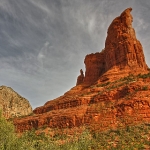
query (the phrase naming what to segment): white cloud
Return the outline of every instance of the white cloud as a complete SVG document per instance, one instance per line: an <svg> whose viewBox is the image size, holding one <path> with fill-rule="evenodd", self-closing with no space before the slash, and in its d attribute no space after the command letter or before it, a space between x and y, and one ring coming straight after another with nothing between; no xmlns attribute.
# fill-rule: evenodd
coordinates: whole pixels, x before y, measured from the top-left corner
<svg viewBox="0 0 150 150"><path fill-rule="evenodd" d="M137 16L136 21L137 21L136 26L136 30L139 31L147 29L149 26L149 24L145 22L142 18L138 18Z"/></svg>
<svg viewBox="0 0 150 150"><path fill-rule="evenodd" d="M38 54L37 59L41 64L42 68L43 67L43 63L44 59L46 59L47 52L49 48L49 43L50 42L46 41Z"/></svg>
<svg viewBox="0 0 150 150"><path fill-rule="evenodd" d="M21 43L18 43L20 42L16 39L12 37L14 36L10 36L8 33L8 31L7 33L4 29L2 32L5 37L7 38L10 45L10 46L15 47L13 46L20 47L21 47Z"/></svg>
<svg viewBox="0 0 150 150"><path fill-rule="evenodd" d="M45 5L40 1L31 0L28 2L32 2L31 3L42 11L47 13L48 14L52 14L51 10Z"/></svg>

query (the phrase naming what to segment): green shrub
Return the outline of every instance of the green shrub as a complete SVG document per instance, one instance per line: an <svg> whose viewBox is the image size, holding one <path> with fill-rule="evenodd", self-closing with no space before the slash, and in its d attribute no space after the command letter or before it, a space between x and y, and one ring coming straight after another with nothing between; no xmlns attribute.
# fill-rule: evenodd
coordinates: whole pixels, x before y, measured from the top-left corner
<svg viewBox="0 0 150 150"><path fill-rule="evenodd" d="M142 89L143 90L145 91L148 90L148 86L143 86Z"/></svg>
<svg viewBox="0 0 150 150"><path fill-rule="evenodd" d="M17 135L15 134L15 130L13 125L11 124L13 123L8 122L2 115L2 111L0 111L0 150L12 150L21 149L21 147L19 141L17 139Z"/></svg>
<svg viewBox="0 0 150 150"><path fill-rule="evenodd" d="M138 74L137 78L138 77L139 78L143 78L144 79L150 77L150 73L146 74Z"/></svg>
<svg viewBox="0 0 150 150"><path fill-rule="evenodd" d="M20 137L17 136L15 132L14 127L11 122L8 122L3 116L2 118L2 113L0 113L0 150L98 150L102 149L111 150L118 150L122 149L126 150L143 149L150 148L150 144L149 140L150 134L150 124L144 124L133 126L127 126L124 128L112 129L104 132L96 131L91 132L88 130L83 131L81 134L75 134L71 136L65 135L57 133L53 138L43 133L37 135L34 130L23 133Z"/></svg>
<svg viewBox="0 0 150 150"><path fill-rule="evenodd" d="M110 84L112 82L107 82L105 83L103 83L96 86L98 87L104 87Z"/></svg>

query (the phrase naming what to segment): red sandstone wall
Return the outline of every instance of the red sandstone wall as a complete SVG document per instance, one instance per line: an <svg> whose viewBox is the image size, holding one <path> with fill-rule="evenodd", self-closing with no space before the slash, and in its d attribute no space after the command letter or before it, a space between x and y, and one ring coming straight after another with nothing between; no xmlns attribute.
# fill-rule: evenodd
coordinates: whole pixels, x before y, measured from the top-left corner
<svg viewBox="0 0 150 150"><path fill-rule="evenodd" d="M133 10L130 8L128 8L118 17L114 19L110 26L109 26L107 34L108 34L106 39L105 46L105 53L106 71L112 68L112 67L116 67L119 69L117 70L124 69L130 69L130 70L139 68L142 70L147 70L147 65L146 65L142 47L140 43L136 38L135 32L133 28L132 27L133 16L129 13Z"/></svg>
<svg viewBox="0 0 150 150"><path fill-rule="evenodd" d="M101 53L91 54L86 56L84 61L86 68L85 76L84 81L84 83L89 84L93 83L98 80L99 77L104 73L105 69L104 59L104 55L102 51Z"/></svg>
<svg viewBox="0 0 150 150"><path fill-rule="evenodd" d="M84 61L86 68L85 76L84 81L83 83L87 84L91 84L98 80L100 76L108 71L113 70L117 71L119 74L119 71L125 70L125 72L136 73L147 71L147 66L145 60L144 54L143 53L143 49L141 44L136 38L135 32L132 26L133 16L129 13L133 10L130 8L128 8L118 17L113 20L108 29L107 36L105 43L105 48L102 52L94 54L91 54L86 56Z"/></svg>

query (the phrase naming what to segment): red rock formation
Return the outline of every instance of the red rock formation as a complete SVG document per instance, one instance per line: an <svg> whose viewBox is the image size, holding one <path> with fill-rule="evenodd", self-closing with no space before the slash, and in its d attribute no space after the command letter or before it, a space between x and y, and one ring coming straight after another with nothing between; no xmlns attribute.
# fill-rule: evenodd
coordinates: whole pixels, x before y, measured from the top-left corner
<svg viewBox="0 0 150 150"><path fill-rule="evenodd" d="M132 74L137 74L141 72L141 71L146 73L147 71L147 66L145 60L141 43L136 39L135 31L132 27L132 23L133 19L131 14L130 13L132 9L133 8L128 8L118 17L113 20L108 29L107 36L105 44L105 48L102 52L94 54L87 55L84 62L86 67L85 77L84 82L86 84L91 84L98 80L98 78L102 76L104 73L108 75L107 71L112 72L108 74L112 75L115 72L119 73L120 72L128 74Z"/></svg>
<svg viewBox="0 0 150 150"><path fill-rule="evenodd" d="M143 78L137 77L128 77L112 82L106 82L102 84L96 84L92 86L94 87L87 88L75 94L62 96L52 101L47 102L44 106L35 109L34 111L35 115L27 117L20 119L15 119L14 123L18 131L21 132L25 130L29 130L33 128L37 129L43 126L46 126L52 128L67 128L78 127L86 124L93 129L106 129L112 127L116 127L121 124L125 125L128 124L143 122L150 122L150 86L148 82L150 81L150 73L141 77Z"/></svg>
<svg viewBox="0 0 150 150"><path fill-rule="evenodd" d="M106 39L105 46L105 71L107 71L113 68L117 69L118 71L124 69L128 69L131 71L135 71L139 69L145 71L147 70L147 65L146 65L142 47L140 43L136 38L135 32L133 28L132 27L133 16L129 13L132 11L132 8L128 8L118 17L114 19L110 26L109 26L107 34L108 34Z"/></svg>
<svg viewBox="0 0 150 150"><path fill-rule="evenodd" d="M136 38L134 30L132 27L132 17L130 13L132 9L128 8L118 17L112 22L108 29L108 34L106 39L105 48L102 52L94 54L87 55L84 62L86 66L85 78L81 69L81 74L78 78L76 86L62 96L54 100L46 102L44 106L39 107L34 110L34 116L30 116L22 119L13 120L17 130L20 132L34 128L38 128L46 125L51 128L68 128L76 127L84 125L91 127L93 129L98 129L115 128L120 125L124 125L132 123L137 123L141 121L150 122L150 83L149 85L150 78L150 74L140 75L137 76L138 73L147 73L147 66L144 57L142 47L140 43ZM115 76L117 76L115 81L109 80ZM125 76L132 73L137 75L135 76L131 75L126 77Z"/></svg>
<svg viewBox="0 0 150 150"><path fill-rule="evenodd" d="M76 85L81 85L79 84L83 83L84 78L84 74L82 68L80 71L80 75L78 76Z"/></svg>
<svg viewBox="0 0 150 150"><path fill-rule="evenodd" d="M91 54L86 56L84 61L86 68L85 76L84 81L85 84L91 84L98 80L99 77L104 73L105 69L104 54L102 51L101 53Z"/></svg>

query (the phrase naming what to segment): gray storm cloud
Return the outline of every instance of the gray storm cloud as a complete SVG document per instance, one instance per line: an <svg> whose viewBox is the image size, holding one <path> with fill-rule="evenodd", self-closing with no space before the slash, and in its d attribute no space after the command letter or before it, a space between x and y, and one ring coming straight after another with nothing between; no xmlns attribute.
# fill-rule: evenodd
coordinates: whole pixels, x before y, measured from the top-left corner
<svg viewBox="0 0 150 150"><path fill-rule="evenodd" d="M137 33L137 37L142 43L147 63L150 67L150 53L149 49L150 45L150 20L149 16L150 12L150 1L148 0L143 1L139 0L61 0L0 0L0 69L1 67L0 78L1 85L10 86L20 94L29 100L31 104L34 108L43 104L47 101L55 98L61 95L76 84L76 78L78 75L81 68L84 70L84 58L86 54L100 51L104 48L107 31L108 26L115 17L119 16L122 11L128 7L132 7L133 9L132 14L134 18L133 25Z"/></svg>

